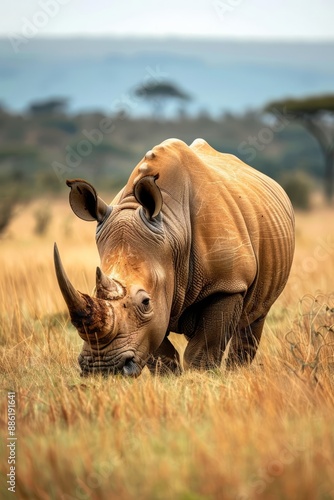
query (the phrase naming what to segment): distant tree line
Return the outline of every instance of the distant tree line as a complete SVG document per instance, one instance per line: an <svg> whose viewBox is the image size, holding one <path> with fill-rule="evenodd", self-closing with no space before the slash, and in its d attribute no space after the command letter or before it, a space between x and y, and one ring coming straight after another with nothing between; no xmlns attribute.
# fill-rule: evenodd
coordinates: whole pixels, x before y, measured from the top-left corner
<svg viewBox="0 0 334 500"><path fill-rule="evenodd" d="M81 113L75 114L68 112L68 99L56 98L31 103L25 114L17 115L0 108L0 198L27 199L32 196L50 193L56 194L66 189L64 179L56 174L52 166L55 162L65 165L67 157L71 159L70 166L63 174L69 177L85 177L101 189L112 193L124 185L130 172L148 149L169 137L177 137L189 144L197 137L204 137L216 150L235 154L248 163L279 181L287 183L292 194L298 192L306 193L312 184L307 177L313 179L313 184L322 180L328 201L333 198L334 168L333 148L334 140L334 96L279 101L268 104L263 110L247 112L243 115L225 114L218 118L212 118L207 112L192 117L184 113L173 118L164 118L165 107L170 100L186 105L192 97L168 81L135 87L136 97L144 99L152 109L152 117L132 117L120 112L107 116L100 112ZM268 127L267 116L273 117ZM315 140L310 140L310 132ZM108 123L108 127L100 125Z"/></svg>

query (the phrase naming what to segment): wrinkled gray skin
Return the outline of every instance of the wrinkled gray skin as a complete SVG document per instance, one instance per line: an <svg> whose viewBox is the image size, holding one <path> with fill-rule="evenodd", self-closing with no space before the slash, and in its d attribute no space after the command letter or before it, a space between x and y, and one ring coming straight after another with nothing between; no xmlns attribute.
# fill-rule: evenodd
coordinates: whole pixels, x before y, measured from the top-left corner
<svg viewBox="0 0 334 500"><path fill-rule="evenodd" d="M98 221L96 239L101 261L97 274L95 297L90 297L75 290L66 276L56 247L55 262L59 284L69 309L72 321L84 342L79 362L83 375L94 373L121 373L128 376L138 376L145 365L152 371L181 373L179 356L168 338L169 332L184 333L188 341L183 363L184 368L209 369L219 366L227 343L231 340L227 362L229 368L252 361L256 352L267 313L283 289L288 278L294 251L294 217L290 202L282 188L271 179L243 163L235 157L215 151L204 140L197 140L189 147L181 141L171 139L149 151L133 171L127 184L109 206L100 199L91 185L81 180L69 181L71 209L82 219Z"/></svg>

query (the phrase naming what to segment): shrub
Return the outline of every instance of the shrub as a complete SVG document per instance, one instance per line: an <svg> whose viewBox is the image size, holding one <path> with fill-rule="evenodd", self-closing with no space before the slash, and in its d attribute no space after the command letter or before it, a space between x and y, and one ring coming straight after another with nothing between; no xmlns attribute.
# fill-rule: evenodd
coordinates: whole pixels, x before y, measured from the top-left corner
<svg viewBox="0 0 334 500"><path fill-rule="evenodd" d="M14 199L9 198L5 198L1 200L0 201L0 235L3 234L6 229L9 225L15 214L16 202Z"/></svg>
<svg viewBox="0 0 334 500"><path fill-rule="evenodd" d="M34 232L39 235L44 235L47 231L49 226L52 219L52 214L50 209L47 205L43 205L38 208L34 213L35 221L35 227Z"/></svg>
<svg viewBox="0 0 334 500"><path fill-rule="evenodd" d="M314 183L308 175L300 171L291 173L285 174L281 179L280 183L288 195L295 209L307 210L310 208L311 200L311 195L314 188Z"/></svg>

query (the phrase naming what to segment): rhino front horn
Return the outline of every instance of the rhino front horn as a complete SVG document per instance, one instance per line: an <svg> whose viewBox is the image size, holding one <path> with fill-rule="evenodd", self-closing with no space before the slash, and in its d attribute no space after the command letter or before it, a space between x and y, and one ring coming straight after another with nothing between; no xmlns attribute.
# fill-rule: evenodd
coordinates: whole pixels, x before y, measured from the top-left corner
<svg viewBox="0 0 334 500"><path fill-rule="evenodd" d="M57 245L55 242L54 247L54 261L57 279L61 292L70 312L72 312L86 309L87 305L86 301L83 295L73 287L67 276L63 267Z"/></svg>
<svg viewBox="0 0 334 500"><path fill-rule="evenodd" d="M114 334L114 313L112 305L106 300L99 298L93 298L76 290L69 280L64 270L56 243L54 249L54 261L57 278L59 286L70 313L72 324L76 327L81 338L88 340L92 344L101 343L101 344L109 342Z"/></svg>

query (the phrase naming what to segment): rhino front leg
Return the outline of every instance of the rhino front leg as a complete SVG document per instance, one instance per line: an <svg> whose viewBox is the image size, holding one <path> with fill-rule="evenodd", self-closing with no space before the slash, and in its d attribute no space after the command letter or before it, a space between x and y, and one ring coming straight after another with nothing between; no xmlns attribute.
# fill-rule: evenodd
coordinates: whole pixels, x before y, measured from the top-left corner
<svg viewBox="0 0 334 500"><path fill-rule="evenodd" d="M255 321L250 325L242 329L233 336L230 347L228 356L226 362L226 366L229 370L246 364L250 364L254 358L257 351L266 317L265 316Z"/></svg>
<svg viewBox="0 0 334 500"><path fill-rule="evenodd" d="M233 334L237 332L242 310L243 299L240 294L230 295L231 296L218 294L205 300L204 304L197 304L193 315L185 321L189 328L192 324L193 332L187 331L185 333L189 340L187 347L184 354L184 367L205 370L216 368L221 365L222 357L226 347Z"/></svg>
<svg viewBox="0 0 334 500"><path fill-rule="evenodd" d="M147 366L152 374L157 375L167 375L172 373L179 376L182 372L179 354L173 345L166 336L160 346L155 353L155 354L150 357L147 363Z"/></svg>

